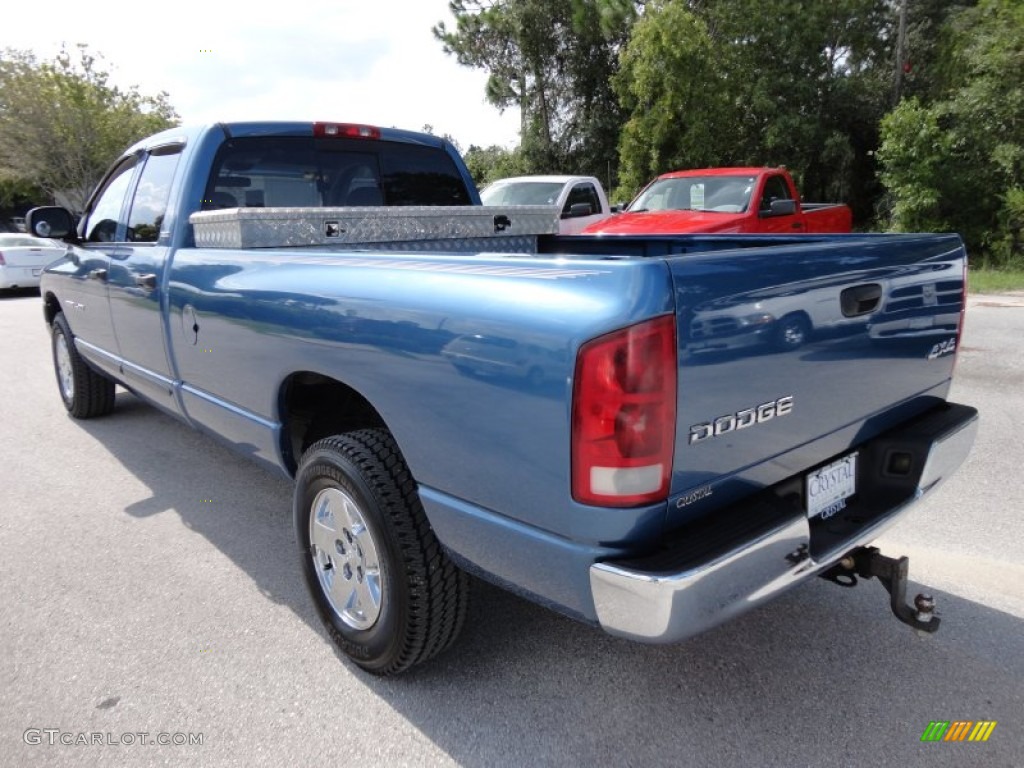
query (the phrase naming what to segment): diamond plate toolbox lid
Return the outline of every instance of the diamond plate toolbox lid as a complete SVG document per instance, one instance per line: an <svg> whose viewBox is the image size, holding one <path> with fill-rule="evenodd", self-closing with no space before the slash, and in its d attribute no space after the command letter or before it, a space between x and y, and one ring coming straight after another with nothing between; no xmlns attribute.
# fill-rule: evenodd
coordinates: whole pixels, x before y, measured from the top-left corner
<svg viewBox="0 0 1024 768"><path fill-rule="evenodd" d="M190 218L197 247L230 248L259 248L448 239L501 237L558 233L559 210L557 206L385 206L373 207L236 208L193 213Z"/></svg>

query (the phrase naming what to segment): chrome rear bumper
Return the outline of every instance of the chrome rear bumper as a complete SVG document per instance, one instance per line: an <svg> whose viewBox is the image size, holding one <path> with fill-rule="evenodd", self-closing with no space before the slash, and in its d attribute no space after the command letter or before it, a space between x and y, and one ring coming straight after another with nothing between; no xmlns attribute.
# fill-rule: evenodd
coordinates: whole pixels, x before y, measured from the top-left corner
<svg viewBox="0 0 1024 768"><path fill-rule="evenodd" d="M858 448L863 454L865 446L883 461L895 447L914 451L917 474L906 479L906 494L897 504L873 511L867 498L869 520L839 540L815 532L820 523L809 521L802 512L704 561L687 563L677 570L664 570L665 552L646 560L595 563L590 569L591 590L599 623L610 634L650 643L674 642L699 633L770 600L788 588L836 563L844 554L871 541L920 498L934 490L962 464L972 447L979 423L976 409L948 404L905 427L894 430ZM870 488L866 494L860 485L857 496L870 496ZM879 498L891 498L891 490Z"/></svg>

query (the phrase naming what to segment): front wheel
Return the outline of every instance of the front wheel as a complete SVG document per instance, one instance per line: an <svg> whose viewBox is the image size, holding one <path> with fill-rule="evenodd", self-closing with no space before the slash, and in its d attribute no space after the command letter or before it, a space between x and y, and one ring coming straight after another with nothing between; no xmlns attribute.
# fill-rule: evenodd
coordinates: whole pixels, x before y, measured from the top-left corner
<svg viewBox="0 0 1024 768"><path fill-rule="evenodd" d="M376 675L396 674L445 650L456 638L464 622L468 604L469 578L445 555L428 522L411 475L391 435L386 431L372 428L321 439L305 452L297 474L294 501L295 524L305 579L318 612L332 640L355 663Z"/></svg>
<svg viewBox="0 0 1024 768"><path fill-rule="evenodd" d="M60 394L65 407L74 418L85 419L108 414L115 408L115 384L112 380L92 369L79 354L74 344L74 337L64 315L60 313L54 318L51 328L51 345L55 371Z"/></svg>
<svg viewBox="0 0 1024 768"><path fill-rule="evenodd" d="M775 334L775 344L777 348L784 351L797 349L807 342L810 335L810 325L805 317L799 314L791 314L782 318L779 322Z"/></svg>

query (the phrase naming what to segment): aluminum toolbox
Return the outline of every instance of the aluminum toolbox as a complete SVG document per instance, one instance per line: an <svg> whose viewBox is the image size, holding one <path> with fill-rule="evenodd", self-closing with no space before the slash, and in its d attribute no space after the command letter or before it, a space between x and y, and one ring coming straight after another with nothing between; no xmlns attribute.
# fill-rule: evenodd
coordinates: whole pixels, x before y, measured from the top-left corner
<svg viewBox="0 0 1024 768"><path fill-rule="evenodd" d="M270 248L274 247L385 243L394 244L468 239L500 242L529 239L541 234L558 234L558 206L383 206L375 207L235 208L193 213L190 218L197 246L220 248Z"/></svg>

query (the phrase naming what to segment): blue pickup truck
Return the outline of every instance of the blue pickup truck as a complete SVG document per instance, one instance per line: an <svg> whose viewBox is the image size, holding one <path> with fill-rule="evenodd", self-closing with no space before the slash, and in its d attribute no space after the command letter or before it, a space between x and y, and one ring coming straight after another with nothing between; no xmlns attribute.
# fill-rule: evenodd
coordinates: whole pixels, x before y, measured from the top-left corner
<svg viewBox="0 0 1024 768"><path fill-rule="evenodd" d="M516 226L535 212L482 206L465 167L450 144L418 133L334 123L230 123L169 130L129 148L105 177L77 224L67 209L38 207L26 219L32 234L64 239L67 254L44 270L41 292L60 396L73 418L100 417L115 410L117 385L295 480L293 512L302 572L329 635L358 666L377 674L395 674L450 647L465 620L472 574L613 634L645 642L676 642L744 612L815 574L846 585L876 576L889 592L892 613L918 630L933 631L940 622L927 595L906 601L907 559L883 557L870 540L958 469L973 444L978 412L947 401L965 309L965 251L956 235L656 236L563 236ZM870 333L890 295L925 279L936 288L915 312L912 332ZM782 343L796 318L811 317L800 345ZM708 346L708 339L752 334L767 343Z"/></svg>

